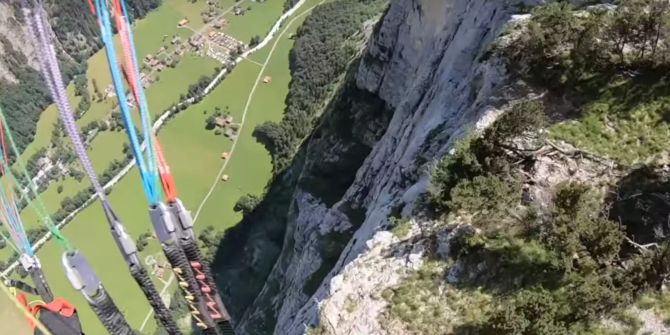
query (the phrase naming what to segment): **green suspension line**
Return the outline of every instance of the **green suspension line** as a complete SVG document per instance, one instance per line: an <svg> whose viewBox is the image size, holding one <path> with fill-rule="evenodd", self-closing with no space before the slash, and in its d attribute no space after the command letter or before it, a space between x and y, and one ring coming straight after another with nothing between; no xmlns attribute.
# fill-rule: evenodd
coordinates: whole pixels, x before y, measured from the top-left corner
<svg viewBox="0 0 670 335"><path fill-rule="evenodd" d="M52 219L34 183L28 173L24 163L21 159L14 139L7 122L2 108L0 108L0 118L3 126L6 131L4 132L9 141L16 158L16 162L27 181L30 190L34 197L29 203L37 215L42 218L44 223L50 231L59 245L67 252L70 253L74 251L74 249L69 241L60 231ZM11 169L5 161L3 157L0 158L3 168L8 176L13 180L16 185L21 185L13 174Z"/></svg>

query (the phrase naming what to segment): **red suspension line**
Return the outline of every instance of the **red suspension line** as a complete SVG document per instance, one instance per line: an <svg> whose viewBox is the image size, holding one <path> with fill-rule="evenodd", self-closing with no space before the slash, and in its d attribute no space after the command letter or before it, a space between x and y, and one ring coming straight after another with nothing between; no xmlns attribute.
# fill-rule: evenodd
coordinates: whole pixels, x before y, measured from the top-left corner
<svg viewBox="0 0 670 335"><path fill-rule="evenodd" d="M141 84L138 79L134 70L137 66L131 52L130 43L125 29L132 29L126 25L126 21L123 16L121 6L119 0L114 0L113 3L114 14L120 37L125 64L119 64L123 74L130 87L138 109L140 108L139 103L140 102L137 84ZM159 141L156 135L152 133L151 143L147 142L147 145L153 145L156 153L157 166L163 192L168 203L174 202L177 197L177 192L175 182Z"/></svg>

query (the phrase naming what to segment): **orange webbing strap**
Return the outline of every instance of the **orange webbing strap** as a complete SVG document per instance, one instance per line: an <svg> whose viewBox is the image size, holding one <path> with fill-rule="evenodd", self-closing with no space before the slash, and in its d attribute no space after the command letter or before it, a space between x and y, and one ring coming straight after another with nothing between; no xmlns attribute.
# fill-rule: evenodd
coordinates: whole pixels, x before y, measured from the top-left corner
<svg viewBox="0 0 670 335"><path fill-rule="evenodd" d="M23 308L29 312L31 316L27 318L30 328L34 330L38 325L39 322L37 318L39 314L42 310L46 310L68 318L72 317L76 313L76 308L72 304L61 298L55 298L52 302L45 304L37 304L34 306L30 306L24 293L18 293L16 299Z"/></svg>
<svg viewBox="0 0 670 335"><path fill-rule="evenodd" d="M32 308L32 312L34 316L37 316L40 311L44 309L52 312L57 313L65 317L71 317L76 313L76 308L72 304L61 298L55 298L52 302L45 304L38 304Z"/></svg>
<svg viewBox="0 0 670 335"><path fill-rule="evenodd" d="M28 312L31 317L26 317L28 323L30 327L33 331L36 327L36 318L34 313L33 315L32 309L29 304L26 296L24 293L20 293L16 295L16 301Z"/></svg>
<svg viewBox="0 0 670 335"><path fill-rule="evenodd" d="M161 146L157 137L154 133L152 136L152 142L156 153L157 165L159 175L164 195L168 203L171 203L175 201L177 197L177 192L175 183L169 166L166 160ZM131 80L127 69L121 64L120 65L121 69L125 79L128 83L135 99L136 103L139 101L136 85L136 83Z"/></svg>
<svg viewBox="0 0 670 335"><path fill-rule="evenodd" d="M163 190L165 196L168 203L172 203L176 200L177 196L177 192L175 182L169 166L166 160L161 146L158 140L157 136L153 135L153 141L157 159L157 166Z"/></svg>

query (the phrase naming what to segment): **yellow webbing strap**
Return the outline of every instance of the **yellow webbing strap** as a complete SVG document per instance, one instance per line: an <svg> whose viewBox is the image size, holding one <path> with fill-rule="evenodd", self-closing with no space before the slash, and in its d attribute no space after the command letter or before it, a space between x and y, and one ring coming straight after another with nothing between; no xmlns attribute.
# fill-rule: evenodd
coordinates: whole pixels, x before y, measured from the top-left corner
<svg viewBox="0 0 670 335"><path fill-rule="evenodd" d="M179 288L182 290L185 299L189 307L191 315L196 322L197 326L203 329L207 328L207 326L200 316L200 312L193 302L194 298L193 294L189 290L189 285L186 281L183 276L183 271L178 267L172 269L177 278Z"/></svg>
<svg viewBox="0 0 670 335"><path fill-rule="evenodd" d="M11 330L11 334L22 335L32 335L33 333L26 319L27 318L33 321L43 334L52 335L26 308L19 303L8 287L0 280L0 289L3 294L0 294L0 333L3 334Z"/></svg>

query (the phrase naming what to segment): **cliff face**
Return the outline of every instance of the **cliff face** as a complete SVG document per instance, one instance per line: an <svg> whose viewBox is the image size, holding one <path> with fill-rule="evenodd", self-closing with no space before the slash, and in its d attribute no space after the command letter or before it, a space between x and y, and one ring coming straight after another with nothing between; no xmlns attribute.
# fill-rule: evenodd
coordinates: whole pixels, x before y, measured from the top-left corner
<svg viewBox="0 0 670 335"><path fill-rule="evenodd" d="M397 283L404 272L420 265L423 246L419 244L401 244L386 230L391 213L410 215L427 187L427 171L433 162L453 148L454 143L475 127L480 128L492 122L505 105L525 94L523 88L511 83L498 59L487 57L487 50L521 2L449 0L400 0L391 2L389 9L378 24L360 62L348 77L348 82L326 111L323 121L307 145L307 153L291 208L282 253L274 267L263 290L237 325L245 333L258 333L258 324L274 324L276 334L301 334L311 325L319 323L330 333L382 334L389 332L377 320L386 303L379 296L383 289ZM332 169L340 173L338 182L326 177ZM343 125L354 130L342 132ZM348 118L348 123L341 123L341 118Z"/></svg>
<svg viewBox="0 0 670 335"><path fill-rule="evenodd" d="M15 16L14 8L10 4L4 3L0 3L0 35L2 38L2 43L0 43L0 80L7 83L16 84L17 80L11 69L11 61L9 61L10 53L13 52L28 58L28 64L32 69L37 69L37 61L32 56L34 51L31 43L25 43L31 39L24 25Z"/></svg>

